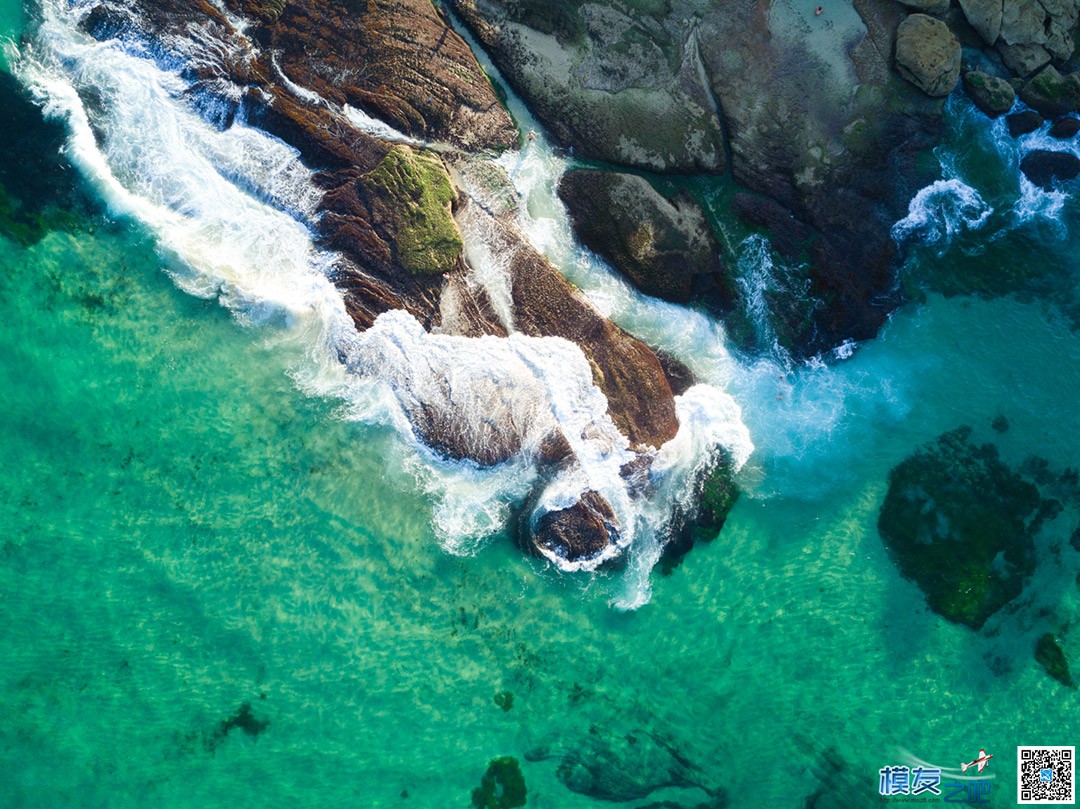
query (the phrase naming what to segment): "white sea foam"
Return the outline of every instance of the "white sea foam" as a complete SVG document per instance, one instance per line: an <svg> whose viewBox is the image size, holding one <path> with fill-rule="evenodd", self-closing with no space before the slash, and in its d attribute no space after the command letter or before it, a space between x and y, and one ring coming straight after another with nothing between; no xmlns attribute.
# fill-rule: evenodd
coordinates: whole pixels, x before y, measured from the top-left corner
<svg viewBox="0 0 1080 809"><path fill-rule="evenodd" d="M900 243L917 236L924 244L937 246L943 253L958 234L983 228L993 211L975 189L958 179L953 178L936 181L920 190L910 201L908 215L895 223L892 229L892 238Z"/></svg>
<svg viewBox="0 0 1080 809"><path fill-rule="evenodd" d="M652 475L655 492L648 500L632 496L618 471L632 455L607 413L607 404L579 347L558 338L467 338L428 333L407 312L384 313L369 330L358 334L326 272L336 258L314 246L310 228L320 198L310 173L290 146L238 121L220 130L192 109L182 76L115 42L98 43L77 29L81 12L59 0L44 0L41 26L27 50L11 54L18 75L41 101L47 113L69 125L68 155L116 215L133 218L153 233L177 283L192 294L216 298L242 321L275 324L271 338L297 346L305 358L292 371L299 385L313 393L338 397L348 417L392 425L404 439L397 465L435 498L433 519L439 540L453 553L473 553L483 537L503 529L513 508L538 482L530 451L554 429L563 432L578 461L546 483L538 502L547 509L567 506L586 489L596 489L610 502L623 529L621 541L630 547L628 590L618 605L634 608L648 599L648 573L659 552L660 536L675 504L686 497L693 475L717 444L726 446L740 465L753 448L734 399L717 387L700 384L676 400L681 422L677 437L659 450ZM521 220L531 238L546 245L595 300L608 296L608 311L633 330L689 361L704 380L722 383L732 371L720 328L704 317L638 296L574 243L553 190L561 169L538 143L536 152L509 157L527 206ZM489 469L441 460L425 450L415 434L418 412L440 414L473 444L512 434L524 449L508 462ZM503 255L479 233L466 229L473 274L510 330L513 326Z"/></svg>

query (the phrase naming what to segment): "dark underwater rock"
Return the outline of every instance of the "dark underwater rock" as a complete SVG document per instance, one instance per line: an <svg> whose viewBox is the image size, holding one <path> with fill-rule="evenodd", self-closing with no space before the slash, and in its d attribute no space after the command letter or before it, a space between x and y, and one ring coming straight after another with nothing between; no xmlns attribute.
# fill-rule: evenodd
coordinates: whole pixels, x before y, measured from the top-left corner
<svg viewBox="0 0 1080 809"><path fill-rule="evenodd" d="M610 729L601 730L595 726L565 748L542 748L526 753L526 759L531 761L558 758L556 774L560 781L573 792L599 800L617 802L642 799L662 788L677 788L702 791L724 805L726 798L723 790L709 785L699 767L686 759L664 735L639 729L625 731Z"/></svg>
<svg viewBox="0 0 1080 809"><path fill-rule="evenodd" d="M1044 122L1044 118L1038 113L1032 110L1025 110L1006 116L1006 125L1011 136L1016 137L1033 132L1040 128Z"/></svg>
<svg viewBox="0 0 1080 809"><path fill-rule="evenodd" d="M889 473L889 487L878 518L878 530L902 575L917 584L926 596L930 608L949 620L978 630L990 616L1020 593L1024 580L1034 569L1033 540L1043 502L1037 488L1005 465L992 445L977 446L970 441L970 428L965 427L946 433L918 450Z"/></svg>
<svg viewBox="0 0 1080 809"><path fill-rule="evenodd" d="M473 790L471 797L472 806L478 809L513 809L526 805L527 793L526 784L517 759L509 756L494 758L490 763L478 787Z"/></svg>
<svg viewBox="0 0 1080 809"><path fill-rule="evenodd" d="M964 87L976 105L990 117L997 117L1008 112L1014 104L1016 99L1016 94L1009 82L1004 79L978 71L967 71L963 77Z"/></svg>
<svg viewBox="0 0 1080 809"><path fill-rule="evenodd" d="M697 293L705 293L729 308L734 297L734 287L724 276L719 259L720 248L707 223L701 207L686 194L667 200L642 177L618 172L591 170L571 170L560 181L558 193L566 205L576 231L584 244L607 260L639 289L647 294L678 303L687 303Z"/></svg>
<svg viewBox="0 0 1080 809"><path fill-rule="evenodd" d="M241 730L245 735L255 738L265 732L269 726L269 721L260 719L256 717L249 702L244 702L234 714L219 723L211 735L206 739L205 744L208 750L213 751L226 739L233 730Z"/></svg>
<svg viewBox="0 0 1080 809"><path fill-rule="evenodd" d="M1071 180L1080 175L1080 159L1071 153L1046 150L1035 150L1024 156L1020 163L1020 169L1031 182L1043 188L1051 188L1059 183Z"/></svg>
<svg viewBox="0 0 1080 809"><path fill-rule="evenodd" d="M956 86L960 78L961 56L960 43L945 23L928 15L916 13L909 16L898 26L895 49L895 63L900 74L930 96L938 97L948 95Z"/></svg>
<svg viewBox="0 0 1080 809"><path fill-rule="evenodd" d="M75 223L75 217L70 210L74 204L85 202L78 192L77 176L61 153L66 137L65 127L57 121L45 119L40 109L9 73L0 72L0 115L5 123L0 128L0 201L0 234L24 246L35 244L50 231Z"/></svg>
<svg viewBox="0 0 1080 809"><path fill-rule="evenodd" d="M1053 634L1048 632L1038 638L1035 649L1035 659L1048 675L1068 688L1075 689L1076 685L1072 678L1068 662L1059 643Z"/></svg>
<svg viewBox="0 0 1080 809"><path fill-rule="evenodd" d="M665 546L662 561L662 573L668 574L677 567L697 542L710 542L718 536L730 511L738 499L740 491L735 481L735 470L730 454L723 450L718 450L703 468L694 484L693 510L687 511L679 510L673 518L672 536Z"/></svg>

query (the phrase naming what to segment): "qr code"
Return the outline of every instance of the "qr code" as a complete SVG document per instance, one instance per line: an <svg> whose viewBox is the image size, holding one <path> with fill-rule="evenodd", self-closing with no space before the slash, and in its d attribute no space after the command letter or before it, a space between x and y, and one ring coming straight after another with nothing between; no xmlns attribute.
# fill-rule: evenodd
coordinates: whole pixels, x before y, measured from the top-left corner
<svg viewBox="0 0 1080 809"><path fill-rule="evenodd" d="M1018 748L1018 804L1075 804L1075 747L1030 746Z"/></svg>

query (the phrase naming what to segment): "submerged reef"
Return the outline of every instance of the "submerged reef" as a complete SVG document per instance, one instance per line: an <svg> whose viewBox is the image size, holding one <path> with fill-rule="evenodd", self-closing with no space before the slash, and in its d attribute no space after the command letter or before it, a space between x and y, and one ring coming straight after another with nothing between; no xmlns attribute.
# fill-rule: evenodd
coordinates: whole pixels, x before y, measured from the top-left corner
<svg viewBox="0 0 1080 809"><path fill-rule="evenodd" d="M1075 689L1076 685L1072 677L1067 659L1061 646L1054 634L1048 632L1038 638L1035 648L1035 661L1044 669L1048 675L1070 689Z"/></svg>
<svg viewBox="0 0 1080 809"><path fill-rule="evenodd" d="M476 809L510 809L526 805L526 784L517 759L509 756L492 759L481 781L481 785L473 790L471 798L472 804Z"/></svg>
<svg viewBox="0 0 1080 809"><path fill-rule="evenodd" d="M946 433L917 450L889 473L888 490L878 518L878 529L901 574L915 583L925 594L929 607L947 619L979 630L992 614L1018 595L1035 566L1034 535L1056 501L1044 501L1037 487L1001 461L996 448L991 444L977 445L970 440L972 428L962 427Z"/></svg>

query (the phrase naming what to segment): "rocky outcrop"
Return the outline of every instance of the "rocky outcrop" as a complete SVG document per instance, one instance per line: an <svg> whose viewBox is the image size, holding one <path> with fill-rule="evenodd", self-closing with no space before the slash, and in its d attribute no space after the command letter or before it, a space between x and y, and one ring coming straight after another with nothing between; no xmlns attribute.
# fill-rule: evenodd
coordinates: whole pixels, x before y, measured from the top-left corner
<svg viewBox="0 0 1080 809"><path fill-rule="evenodd" d="M955 88L960 76L961 52L959 41L944 22L924 14L912 14L901 23L897 31L895 60L897 69L903 76L929 95L935 97L948 95Z"/></svg>
<svg viewBox="0 0 1080 809"><path fill-rule="evenodd" d="M696 48L683 35L675 35L665 27L664 12L642 6L627 7L617 3L547 3L536 0L519 2L459 0L452 3L491 54L506 79L528 101L534 113L559 141L601 161L659 171L722 171L724 166L723 134L708 89L700 82Z"/></svg>
<svg viewBox="0 0 1080 809"><path fill-rule="evenodd" d="M1016 97L1015 91L1009 82L1004 79L981 72L972 70L965 73L963 77L964 87L976 105L990 117L997 117L1008 112L1015 103Z"/></svg>
<svg viewBox="0 0 1080 809"><path fill-rule="evenodd" d="M1078 6L1070 0L1007 0L1003 5L1000 38L1003 43L1010 46L1038 46L1044 48L1053 59L1064 60L1071 58L1075 46L1071 34L1078 21Z"/></svg>
<svg viewBox="0 0 1080 809"><path fill-rule="evenodd" d="M903 16L897 5L857 0L854 13L815 16L812 7L754 1L701 7L684 2L631 8L618 0L556 5L504 0L453 0L453 5L505 75L562 145L585 157L649 171L730 171L741 185L774 202L767 228L794 216L805 235L796 265L817 302L809 316L785 338L795 354L811 354L851 338L873 337L892 307L894 245L887 234L915 191L930 180L913 170L915 153L937 132L940 105L893 76L891 58L896 28Z"/></svg>
<svg viewBox="0 0 1080 809"><path fill-rule="evenodd" d="M718 301L723 308L730 308L736 291L724 274L720 262L720 250L700 206L686 194L667 200L640 176L607 171L571 170L563 176L557 191L567 208L578 235L586 246L606 259L638 288L647 294L678 303L687 303L696 295Z"/></svg>
<svg viewBox="0 0 1080 809"><path fill-rule="evenodd" d="M137 38L171 64L187 62L192 102L214 110L219 125L228 127L238 114L294 146L313 170L322 195L309 225L338 258L332 276L359 331L376 328L377 351L403 351L396 339L423 344L425 330L452 338L517 335L563 338L579 346L586 362L580 366L605 396L611 425L601 419L590 424L613 453L627 447L647 467L657 448L674 437L679 427L670 383L655 353L602 316L521 234L515 224L516 195L495 163L469 156L516 144L517 132L467 46L427 0L268 2L150 1L103 6L85 18L84 27L98 36ZM570 441L550 415L551 403L523 418L488 417L470 404L462 405L452 377L433 373L414 383L408 374L393 383L413 432L431 449L447 457L491 466L523 452L545 472L544 480L579 465ZM588 491L559 511L535 515L536 548L567 561L617 554L620 528L611 505L595 491ZM497 256L506 282L480 279L464 248L463 228L482 235L484 249ZM490 174L491 196L479 205L452 180L448 164L459 178L481 166ZM513 389L491 382L492 407L509 407ZM375 323L390 310L405 310L413 319L400 315ZM426 141L439 141L439 151L426 148ZM230 88L243 87L238 100Z"/></svg>
<svg viewBox="0 0 1080 809"><path fill-rule="evenodd" d="M1045 188L1052 188L1060 183L1074 179L1080 175L1080 159L1071 153L1046 150L1035 150L1025 155L1020 163L1020 168L1024 175L1035 185Z"/></svg>
<svg viewBox="0 0 1080 809"><path fill-rule="evenodd" d="M576 502L568 507L544 512L526 532L526 539L538 553L549 558L555 557L573 564L578 564L602 558L619 543L620 525L609 503L596 491L588 490Z"/></svg>

